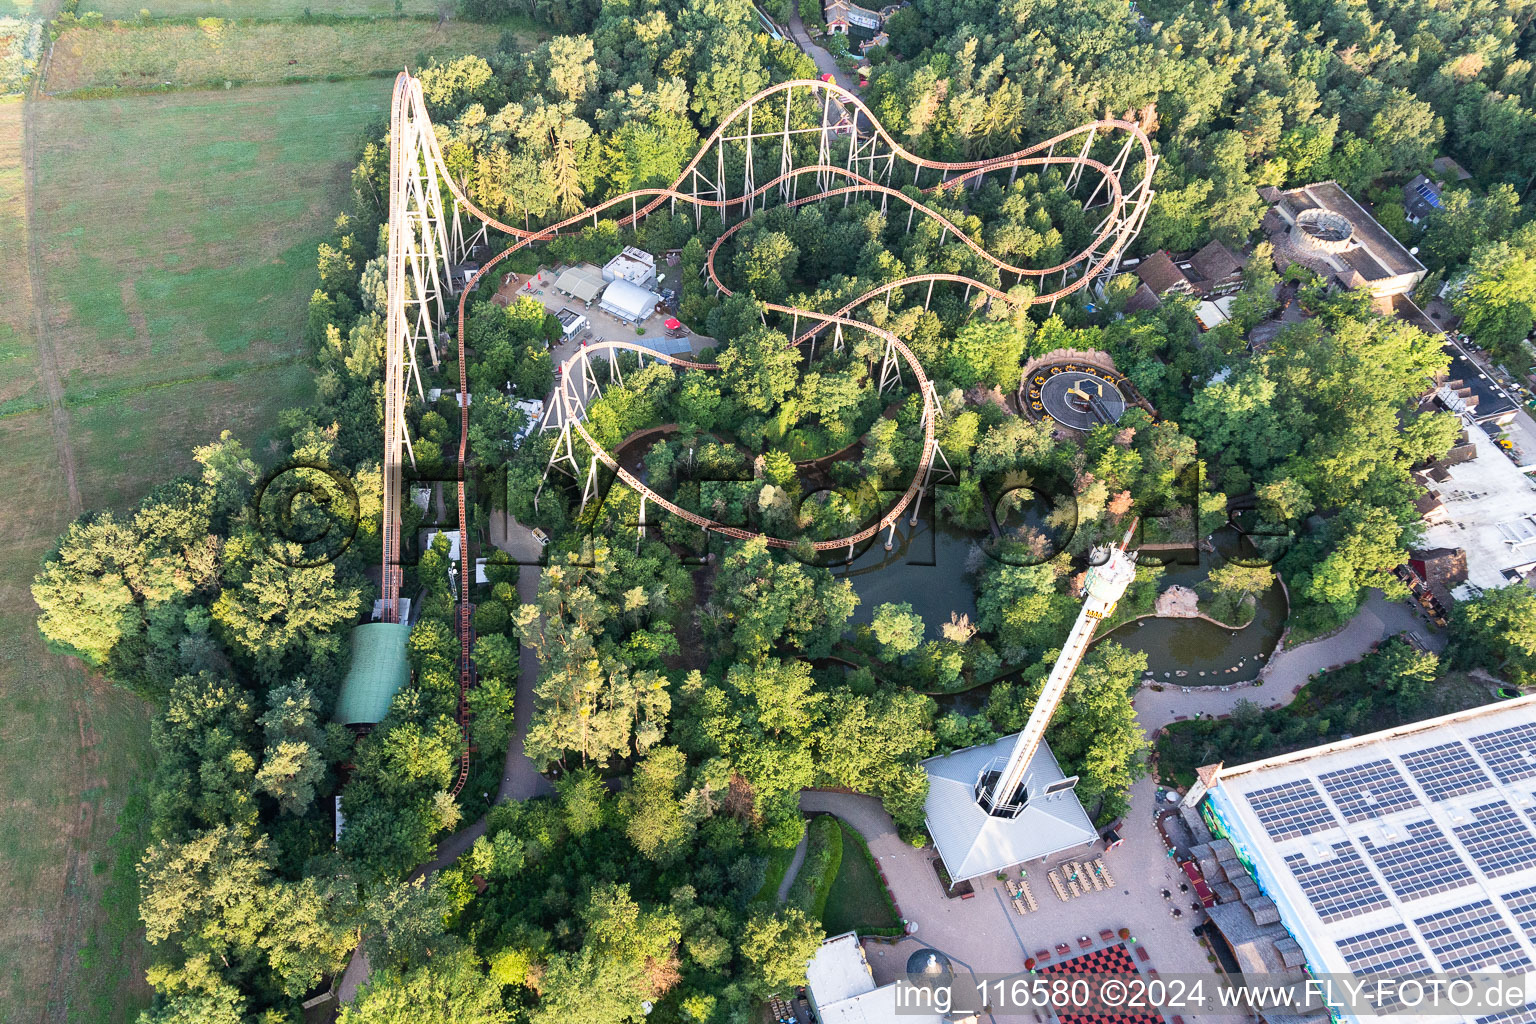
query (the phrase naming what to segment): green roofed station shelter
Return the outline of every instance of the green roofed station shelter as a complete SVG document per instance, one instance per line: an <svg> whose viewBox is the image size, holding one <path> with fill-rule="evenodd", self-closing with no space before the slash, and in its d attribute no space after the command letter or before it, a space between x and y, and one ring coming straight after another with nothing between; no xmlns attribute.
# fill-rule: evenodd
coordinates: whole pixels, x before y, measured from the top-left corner
<svg viewBox="0 0 1536 1024"><path fill-rule="evenodd" d="M407 623L371 622L356 626L351 633L352 655L348 671L341 685L336 704L334 721L354 728L375 726L387 714L394 696L410 681L410 669L406 654L411 626Z"/></svg>

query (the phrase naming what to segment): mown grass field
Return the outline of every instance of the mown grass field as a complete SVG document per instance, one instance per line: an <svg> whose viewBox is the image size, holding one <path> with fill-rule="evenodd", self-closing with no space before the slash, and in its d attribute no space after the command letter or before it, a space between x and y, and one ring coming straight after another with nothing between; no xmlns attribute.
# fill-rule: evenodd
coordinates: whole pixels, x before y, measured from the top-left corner
<svg viewBox="0 0 1536 1024"><path fill-rule="evenodd" d="M22 129L23 104L20 99L0 100L0 279L6 282L6 298L0 302L0 414L10 407L36 405L39 385L36 369L36 350L32 335L32 309L29 298Z"/></svg>
<svg viewBox="0 0 1536 1024"><path fill-rule="evenodd" d="M385 17L398 14L415 15L452 14L457 6L452 0L401 0L398 11L395 0L81 0L80 11L100 11L108 20L128 20L138 18L141 10L148 9L152 18L218 17L229 18L297 18L305 15L345 17ZM0 0L0 3L24 3L28 0Z"/></svg>
<svg viewBox="0 0 1536 1024"><path fill-rule="evenodd" d="M365 81L42 103L37 108L40 140L38 214L44 243L48 330L57 348L66 399L72 403L228 372L234 366L263 367L301 356L300 324L315 279L315 245L325 236L347 193L349 173L362 132L384 116L390 83L375 79Z"/></svg>
<svg viewBox="0 0 1536 1024"><path fill-rule="evenodd" d="M198 379L149 389L116 399L97 401L70 409L75 456L82 479L82 490L91 504L114 507L134 505L152 485L194 468L190 449L215 439L223 428L232 430L254 450L265 451L268 435L280 410L312 402L312 376L304 362L291 362L230 374L223 378Z"/></svg>
<svg viewBox="0 0 1536 1024"><path fill-rule="evenodd" d="M7 454L13 485L0 519L7 542L0 550L0 731L0 1019L7 1021L124 1021L147 1002L131 877L111 871L119 815L148 767L148 716L139 701L84 671L75 661L48 654L37 631L29 587L39 561L71 518L67 493L46 411L0 418L0 446Z"/></svg>
<svg viewBox="0 0 1536 1024"><path fill-rule="evenodd" d="M300 78L356 77L397 72L403 65L422 66L434 58L445 59L469 53L493 53L503 30L496 26L456 21L390 19L374 21L362 20L332 24L266 23L195 25L106 26L70 29L57 40L47 76L46 90L57 97L80 89L186 87L222 87L224 83L275 84Z"/></svg>
<svg viewBox="0 0 1536 1024"><path fill-rule="evenodd" d="M45 651L28 586L45 554L74 515L59 452L68 444L85 508L128 509L155 484L193 467L190 449L229 428L263 451L279 411L312 398L300 335L308 296L315 284L315 247L345 202L358 139L385 114L390 82L376 80L35 103L0 104L0 268L7 282L0 323L0 442L12 470L12 493L0 517L0 764L0 1022L127 1024L148 1001L133 866L142 843L142 795L149 764L147 708L74 662ZM64 386L62 431L51 421L31 303L28 251L40 255L45 341L56 355ZM27 196L23 124L36 130L34 187Z"/></svg>

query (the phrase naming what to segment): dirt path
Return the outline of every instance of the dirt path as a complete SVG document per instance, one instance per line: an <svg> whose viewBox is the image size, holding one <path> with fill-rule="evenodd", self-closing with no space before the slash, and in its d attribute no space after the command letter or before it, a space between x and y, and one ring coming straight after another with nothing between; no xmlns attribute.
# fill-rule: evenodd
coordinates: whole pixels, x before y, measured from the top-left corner
<svg viewBox="0 0 1536 1024"><path fill-rule="evenodd" d="M805 829L803 833L776 893L776 905L784 904L806 857L808 848L809 829Z"/></svg>
<svg viewBox="0 0 1536 1024"><path fill-rule="evenodd" d="M38 133L37 94L40 82L34 79L32 91L22 104L24 214L26 225L28 273L34 337L38 355L38 372L49 406L50 426L56 449L56 455L67 485L70 517L78 516L84 509L70 436L70 424L55 350L47 329L47 299L37 206ZM55 960L43 1020L60 1024L71 1017L67 993L77 951L82 943L86 919L95 909L94 903L76 898L78 890L90 883L84 853L95 822L96 803L83 798L67 832L68 852L58 896L53 953ZM86 793L105 782L97 776L96 731L92 723L88 695L79 694L70 699L80 739L77 792Z"/></svg>
<svg viewBox="0 0 1536 1024"><path fill-rule="evenodd" d="M39 374L49 404L50 422L59 462L67 484L72 518L84 510L70 438L70 424L58 367L57 354L47 330L47 299L36 202L37 190L37 91L40 82L34 80L32 93L23 103L23 140L24 204L26 221L28 269L34 336L39 358Z"/></svg>

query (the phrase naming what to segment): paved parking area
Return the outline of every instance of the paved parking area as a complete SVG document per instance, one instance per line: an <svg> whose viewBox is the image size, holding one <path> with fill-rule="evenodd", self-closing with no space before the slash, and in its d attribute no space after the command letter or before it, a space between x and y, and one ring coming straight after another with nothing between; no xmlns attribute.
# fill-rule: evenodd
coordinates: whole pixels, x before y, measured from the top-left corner
<svg viewBox="0 0 1536 1024"><path fill-rule="evenodd" d="M558 276L558 270L545 268L537 276L509 274L496 294L507 301L520 296L536 297L552 314L562 308L569 308L587 317L589 326L574 336L555 345L550 351L557 366L561 364L579 349L582 341L593 342L615 340L635 341L644 338L657 338L666 336L665 320L671 315L660 311L637 323L622 320L601 309L597 301L587 304L555 290L552 284ZM691 351L696 355L704 348L714 344L714 339L691 333L689 340ZM527 287L531 279L532 289Z"/></svg>

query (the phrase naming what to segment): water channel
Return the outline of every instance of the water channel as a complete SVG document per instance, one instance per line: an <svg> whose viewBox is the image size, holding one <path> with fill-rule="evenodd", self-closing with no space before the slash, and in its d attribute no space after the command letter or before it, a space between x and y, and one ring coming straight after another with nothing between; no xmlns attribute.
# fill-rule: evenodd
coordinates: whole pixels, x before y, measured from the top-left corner
<svg viewBox="0 0 1536 1024"><path fill-rule="evenodd" d="M893 550L886 552L882 541L873 543L849 565L833 567L834 575L851 581L861 600L853 618L857 622L870 622L875 607L886 602L907 602L923 618L929 639L936 639L952 613L976 617L975 598L966 568L982 537L940 524L936 527L925 515L916 528L909 528L904 518L899 525ZM1258 598L1254 619L1246 627L1233 630L1203 619L1149 617L1130 622L1102 635L1148 656L1148 669L1158 682L1184 686L1219 685L1251 679L1276 646L1284 628L1288 607L1282 590L1277 583ZM1193 588L1213 567L1210 554L1203 553L1199 565L1169 565L1159 580L1159 592L1175 584ZM978 707L984 691L972 695Z"/></svg>
<svg viewBox="0 0 1536 1024"><path fill-rule="evenodd" d="M923 620L928 639L940 639L942 626L954 615L978 616L968 564L975 566L983 536L936 522L931 506L923 508L916 527L909 526L906 516L899 520L891 551L885 550L883 535L866 544L851 563L830 566L835 577L848 579L861 599L852 621L867 624L880 604L907 602ZM1278 643L1288 612L1282 588L1276 584L1259 597L1254 619L1245 628L1232 630L1203 619L1149 617L1133 621L1101 635L1147 655L1148 669L1157 681L1181 686L1217 685L1251 679ZM1194 588L1220 560L1202 551L1199 565L1168 565L1158 583L1160 592L1175 584ZM619 461L644 479L643 453L667 431L633 437L618 452ZM961 704L984 701L985 687L960 699Z"/></svg>

